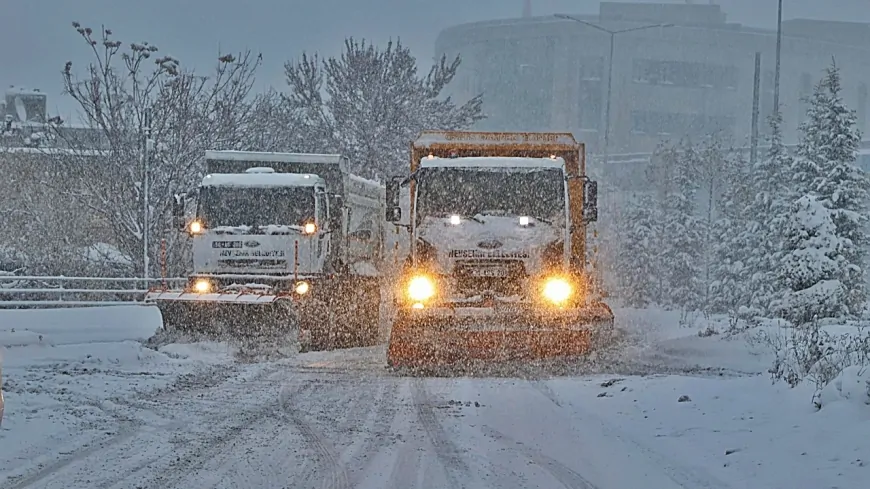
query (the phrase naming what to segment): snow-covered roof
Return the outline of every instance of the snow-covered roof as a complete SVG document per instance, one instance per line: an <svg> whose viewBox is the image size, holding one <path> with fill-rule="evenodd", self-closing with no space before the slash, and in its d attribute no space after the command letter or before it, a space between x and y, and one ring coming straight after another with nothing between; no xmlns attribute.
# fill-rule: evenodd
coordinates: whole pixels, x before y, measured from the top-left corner
<svg viewBox="0 0 870 489"><path fill-rule="evenodd" d="M336 154L283 153L275 152L259 152L243 151L221 150L207 150L205 155L206 159L214 160L237 161L275 162L292 163L338 164L339 164L343 157Z"/></svg>
<svg viewBox="0 0 870 489"><path fill-rule="evenodd" d="M501 168L508 169L512 168L533 169L564 169L565 163L561 157L554 158L533 158L511 157L462 157L454 158L424 157L421 161L421 168L492 168L496 169Z"/></svg>
<svg viewBox="0 0 870 489"><path fill-rule="evenodd" d="M367 179L363 177L356 175L348 175L349 179L353 181L357 182L370 187L385 187L383 183L373 180Z"/></svg>
<svg viewBox="0 0 870 489"><path fill-rule="evenodd" d="M109 156L109 150L85 149L77 149L61 147L32 147L22 146L20 147L7 147L0 149L0 155L12 153L17 154L21 153L28 154L59 155L82 156L80 157L95 156Z"/></svg>
<svg viewBox="0 0 870 489"><path fill-rule="evenodd" d="M237 187L311 187L318 184L325 185L324 181L321 177L311 174L279 173L251 173L231 174L213 173L205 176L202 181L202 187L224 186Z"/></svg>
<svg viewBox="0 0 870 489"><path fill-rule="evenodd" d="M29 88L11 86L5 91L6 95L30 95L47 96L45 92L42 92L38 89L27 89Z"/></svg>

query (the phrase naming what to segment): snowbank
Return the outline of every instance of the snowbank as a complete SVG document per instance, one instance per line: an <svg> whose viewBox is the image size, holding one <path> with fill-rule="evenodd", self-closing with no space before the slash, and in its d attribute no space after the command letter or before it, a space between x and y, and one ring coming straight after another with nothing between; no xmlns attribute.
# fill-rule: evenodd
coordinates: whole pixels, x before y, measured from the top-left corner
<svg viewBox="0 0 870 489"><path fill-rule="evenodd" d="M161 316L154 306L110 306L104 307L40 310L0 310L0 353L3 363L3 390L7 401L0 439L0 467L14 467L41 455L53 453L60 446L80 446L101 433L118 429L118 424L128 417L121 408L124 399L157 391L178 381L184 376L196 375L233 363L233 352L227 345L212 343L171 344L154 349L147 348L143 343L161 327Z"/></svg>
<svg viewBox="0 0 870 489"><path fill-rule="evenodd" d="M817 399L817 406L821 408L826 408L837 405L839 403L847 403L866 408L870 405L870 368L859 366L851 366L844 369L836 378L823 388Z"/></svg>

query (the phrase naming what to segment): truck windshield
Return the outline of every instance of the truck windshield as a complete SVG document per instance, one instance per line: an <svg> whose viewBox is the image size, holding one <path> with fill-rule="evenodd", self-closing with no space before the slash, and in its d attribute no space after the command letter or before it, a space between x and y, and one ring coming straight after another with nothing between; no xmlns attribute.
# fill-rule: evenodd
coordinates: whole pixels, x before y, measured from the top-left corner
<svg viewBox="0 0 870 489"><path fill-rule="evenodd" d="M454 214L471 217L481 215L527 216L554 223L564 217L564 179L561 170L549 169L501 168L497 169L443 168L422 168L418 174L417 216L419 221L426 217L442 217Z"/></svg>
<svg viewBox="0 0 870 489"><path fill-rule="evenodd" d="M314 219L315 215L315 194L312 187L283 187L277 188L212 186L201 188L198 216L203 219L208 227L237 226L301 225Z"/></svg>

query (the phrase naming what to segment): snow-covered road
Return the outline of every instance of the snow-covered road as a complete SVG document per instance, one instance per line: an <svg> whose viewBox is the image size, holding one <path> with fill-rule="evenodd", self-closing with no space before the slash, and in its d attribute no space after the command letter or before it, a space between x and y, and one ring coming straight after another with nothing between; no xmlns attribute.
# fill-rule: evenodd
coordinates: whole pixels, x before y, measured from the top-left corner
<svg viewBox="0 0 870 489"><path fill-rule="evenodd" d="M400 376L383 368L384 348L310 353L282 361L250 364L236 362L216 344L168 345L154 351L130 341L111 344L140 348L136 361L101 361L99 367L82 372L82 358L60 355L64 345L7 347L4 372L9 381L7 417L0 435L0 488L533 488L759 488L862 487L870 452L865 441L870 433L870 413L851 402L814 412L809 402L810 391L773 386L761 373L767 360L747 354L744 342L698 337L692 329L650 329L657 341L637 341L634 351L620 354L620 360L578 367L584 374L545 378L530 369L517 378L421 378ZM106 357L107 342L70 345L86 358ZM634 325L650 326L671 319L635 312ZM125 386L138 376L145 380L135 389Z"/></svg>

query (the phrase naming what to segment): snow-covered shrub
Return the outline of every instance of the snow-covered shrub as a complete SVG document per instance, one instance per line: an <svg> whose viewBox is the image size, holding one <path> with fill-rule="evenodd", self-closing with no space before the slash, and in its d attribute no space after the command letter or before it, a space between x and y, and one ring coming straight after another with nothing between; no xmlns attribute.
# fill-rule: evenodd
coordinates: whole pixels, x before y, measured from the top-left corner
<svg viewBox="0 0 870 489"><path fill-rule="evenodd" d="M842 253L844 246L843 240L837 236L831 212L813 195L805 195L792 204L783 233L783 239L778 280L786 289L782 298L774 301L771 308L776 313L798 325L806 324L817 318L841 317L849 312L846 305L847 290L839 279L849 265Z"/></svg>
<svg viewBox="0 0 870 489"><path fill-rule="evenodd" d="M864 405L870 405L870 368L859 366L851 366L844 369L818 393L815 400L815 404L818 409L840 401L852 402Z"/></svg>
<svg viewBox="0 0 870 489"><path fill-rule="evenodd" d="M773 381L784 381L793 387L805 381L811 382L819 392L845 370L852 367L870 367L870 332L865 325L826 325L818 320L798 326L787 323L778 327L762 329L753 336L753 341L767 346L773 351L775 357L769 372Z"/></svg>

